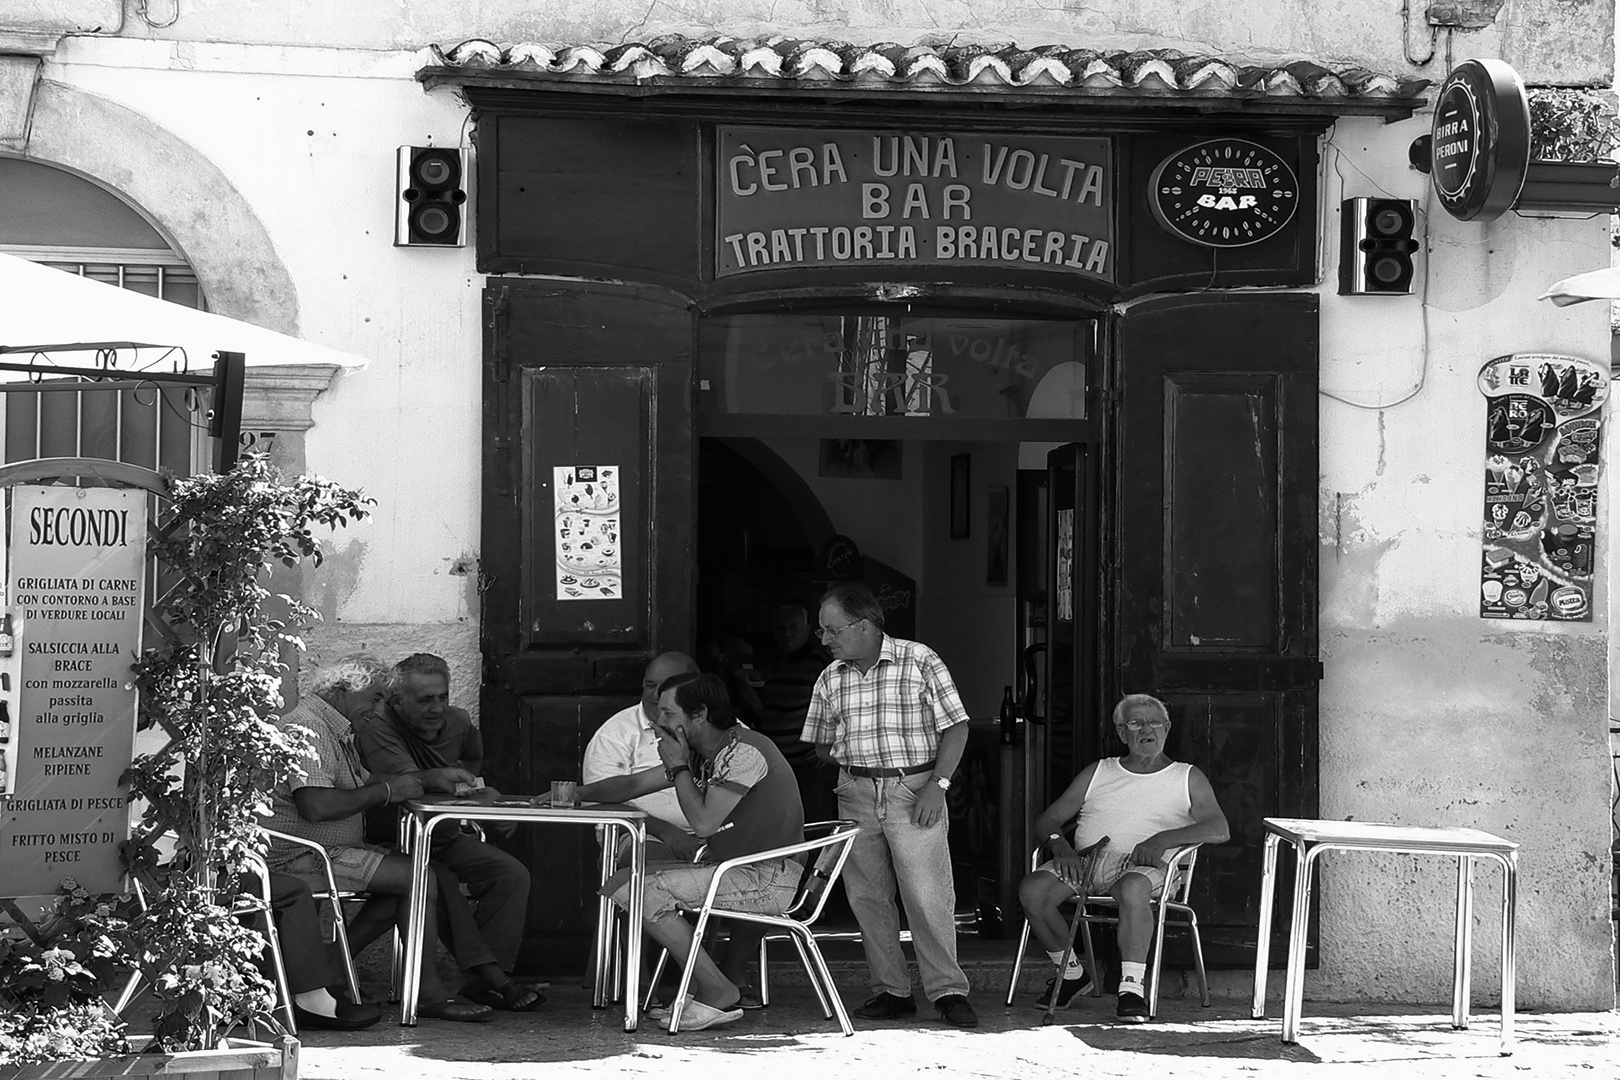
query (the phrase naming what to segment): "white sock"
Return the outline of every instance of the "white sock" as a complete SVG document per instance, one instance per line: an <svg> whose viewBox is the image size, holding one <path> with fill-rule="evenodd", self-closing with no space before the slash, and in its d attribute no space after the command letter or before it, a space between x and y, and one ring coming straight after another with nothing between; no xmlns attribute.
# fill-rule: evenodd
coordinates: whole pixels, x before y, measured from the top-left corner
<svg viewBox="0 0 1620 1080"><path fill-rule="evenodd" d="M1064 979L1069 980L1074 980L1086 977L1086 970L1078 953L1072 953L1064 973Z"/></svg>
<svg viewBox="0 0 1620 1080"><path fill-rule="evenodd" d="M1121 968L1120 993L1131 992L1139 995L1143 993L1145 981L1145 963L1121 962Z"/></svg>
<svg viewBox="0 0 1620 1080"><path fill-rule="evenodd" d="M1058 950L1056 951L1047 951L1046 955L1048 956L1050 961L1054 966L1064 962L1065 950Z"/></svg>
<svg viewBox="0 0 1620 1080"><path fill-rule="evenodd" d="M295 994L294 999L297 1006L310 1013L330 1018L337 1016L337 1002L325 987Z"/></svg>

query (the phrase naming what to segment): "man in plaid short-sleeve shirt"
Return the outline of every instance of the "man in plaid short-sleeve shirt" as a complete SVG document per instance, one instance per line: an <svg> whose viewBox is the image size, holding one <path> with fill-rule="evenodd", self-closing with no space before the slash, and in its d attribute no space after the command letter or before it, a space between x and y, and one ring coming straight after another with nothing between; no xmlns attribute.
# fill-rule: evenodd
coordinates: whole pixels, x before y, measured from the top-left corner
<svg viewBox="0 0 1620 1080"><path fill-rule="evenodd" d="M857 821L863 828L854 842L844 876L849 901L859 923L875 995L856 1012L866 1019L892 1019L916 1013L908 969L900 947L896 890L905 908L925 993L952 1026L975 1026L978 1019L967 999L968 982L958 962L945 793L967 743L968 717L944 662L927 645L885 635L883 613L871 591L862 585L839 585L826 593L819 610L819 635L835 659L815 683L802 735L821 757L841 766L836 789L841 817Z"/></svg>

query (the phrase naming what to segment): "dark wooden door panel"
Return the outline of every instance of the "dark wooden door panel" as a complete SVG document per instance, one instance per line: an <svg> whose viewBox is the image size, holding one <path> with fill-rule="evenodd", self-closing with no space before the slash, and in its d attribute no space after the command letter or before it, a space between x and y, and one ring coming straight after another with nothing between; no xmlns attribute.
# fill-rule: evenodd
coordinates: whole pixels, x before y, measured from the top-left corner
<svg viewBox="0 0 1620 1080"><path fill-rule="evenodd" d="M521 640L524 648L545 644L614 646L646 649L650 620L647 559L650 552L648 470L652 414L656 404L655 366L602 368L550 367L522 370L524 467L521 494L525 557L521 567ZM568 476L579 466L596 470L597 480L571 497L614 492L616 513L560 512L555 499L558 469ZM578 565L559 575L559 546L566 545L588 550L565 551L564 555L597 556L606 565L617 563L618 577L595 578ZM603 580L619 594L616 598L604 598Z"/></svg>
<svg viewBox="0 0 1620 1080"><path fill-rule="evenodd" d="M1313 296L1179 297L1137 305L1122 320L1119 338L1121 383L1116 644L1121 692L1153 692L1168 703L1173 719L1172 752L1207 773L1232 826L1232 841L1202 854L1194 899L1213 942L1213 961L1250 963L1256 928L1263 817L1317 815L1317 450L1317 302Z"/></svg>
<svg viewBox="0 0 1620 1080"><path fill-rule="evenodd" d="M491 279L485 295L484 466L481 568L484 677L480 696L488 779L504 792L529 793L546 790L553 779L579 779L583 748L602 720L639 699L641 674L650 656L669 649L690 649L695 500L691 422L692 320L686 299L656 288L601 282ZM522 828L508 842L535 872L521 966L527 971L562 974L581 971L595 916L596 843L590 829ZM622 597L573 598L558 571L557 469L582 465L618 468Z"/></svg>

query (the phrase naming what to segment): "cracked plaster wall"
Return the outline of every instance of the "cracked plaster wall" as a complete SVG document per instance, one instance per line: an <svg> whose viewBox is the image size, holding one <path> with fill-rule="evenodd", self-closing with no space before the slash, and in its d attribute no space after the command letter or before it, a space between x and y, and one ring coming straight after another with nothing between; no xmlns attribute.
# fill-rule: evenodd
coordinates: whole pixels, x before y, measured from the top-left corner
<svg viewBox="0 0 1620 1080"><path fill-rule="evenodd" d="M1457 56L1502 56L1533 82L1609 86L1613 49L1596 43L1612 42L1615 5L1598 0L1514 0L1486 29L1440 38L1438 54L1418 70L1404 56L1430 53L1427 0L1412 0L1411 43L1403 46L1401 0L1254 0L1238 6L1227 0L652 0L552 0L402 1L335 5L322 0L280 0L273 4L243 4L238 0L186 0L173 27L154 30L131 18L126 35L167 40L394 50L480 37L495 41L590 42L644 41L665 33L814 37L854 41L1016 41L1029 47L1055 42L1105 49L1175 48L1257 61L1298 59L1356 63L1397 74L1443 77L1448 45Z"/></svg>
<svg viewBox="0 0 1620 1080"><path fill-rule="evenodd" d="M1523 1005L1562 1008L1610 1008L1615 988L1609 911L1608 561L1600 544L1593 622L1556 625L1481 620L1478 616L1485 403L1474 382L1489 358L1518 351L1564 352L1604 360L1608 336L1604 304L1560 309L1534 299L1552 280L1608 262L1604 222L1507 216L1489 224L1461 223L1427 207L1426 308L1415 299L1342 298L1323 288L1321 386L1371 409L1324 397L1321 401L1321 635L1326 677L1321 689L1321 810L1323 817L1469 826L1503 834L1521 843L1518 985ZM1454 872L1434 858L1330 856L1322 891L1322 971L1309 974L1308 992L1328 999L1408 996L1443 1002L1449 993ZM1426 178L1403 167L1400 152L1427 122L1379 123L1341 121L1326 156L1326 266L1336 266L1339 198L1381 192L1428 201ZM1475 909L1475 1000L1493 1003L1498 993L1497 874L1481 863Z"/></svg>

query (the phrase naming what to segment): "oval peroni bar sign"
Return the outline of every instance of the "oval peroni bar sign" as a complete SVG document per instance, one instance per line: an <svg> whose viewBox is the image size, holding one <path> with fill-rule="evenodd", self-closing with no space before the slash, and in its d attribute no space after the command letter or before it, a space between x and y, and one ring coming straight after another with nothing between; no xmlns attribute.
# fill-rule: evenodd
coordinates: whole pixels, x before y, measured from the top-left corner
<svg viewBox="0 0 1620 1080"><path fill-rule="evenodd" d="M1451 215L1462 220L1494 220L1514 205L1523 187L1529 161L1530 125L1528 102L1521 80L1513 68L1498 59L1464 61L1449 74L1439 93L1431 133L1431 183L1440 202Z"/></svg>
<svg viewBox="0 0 1620 1080"><path fill-rule="evenodd" d="M1115 187L1109 139L1049 136L720 126L717 137L715 271L717 277L776 270L864 266L899 271L909 267L988 267L1077 275L1112 282L1115 277L1113 224Z"/></svg>
<svg viewBox="0 0 1620 1080"><path fill-rule="evenodd" d="M1297 178L1286 162L1272 150L1246 139L1224 138L1200 142L1169 155L1154 169L1149 182L1149 204L1157 221L1165 230L1191 243L1217 248L1246 246L1266 240L1284 229L1297 210L1300 196Z"/></svg>

